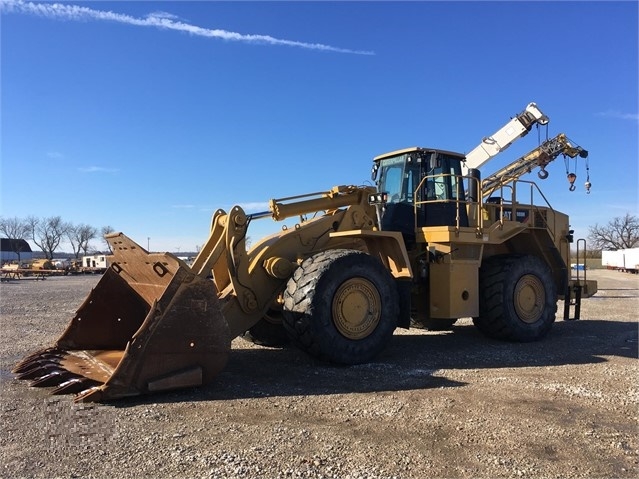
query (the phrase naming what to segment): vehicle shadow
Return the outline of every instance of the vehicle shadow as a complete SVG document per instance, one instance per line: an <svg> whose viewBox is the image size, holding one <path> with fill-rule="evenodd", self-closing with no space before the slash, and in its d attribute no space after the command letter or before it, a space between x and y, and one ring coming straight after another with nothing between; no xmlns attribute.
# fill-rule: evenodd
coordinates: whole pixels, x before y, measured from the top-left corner
<svg viewBox="0 0 639 479"><path fill-rule="evenodd" d="M444 370L559 366L571 364L590 364L606 362L606 356L638 358L637 323L596 320L558 321L548 337L540 341L528 343L516 343L493 340L485 337L470 323L454 327L452 331L441 333L423 332L396 334L388 348L373 362L355 366L336 366L315 360L295 347L277 348L256 347L236 340L227 367L212 384L201 388L171 392L154 396L131 398L115 405L122 406L145 403L225 400L272 397L403 391L414 389L445 388L463 387L466 383L447 379Z"/></svg>

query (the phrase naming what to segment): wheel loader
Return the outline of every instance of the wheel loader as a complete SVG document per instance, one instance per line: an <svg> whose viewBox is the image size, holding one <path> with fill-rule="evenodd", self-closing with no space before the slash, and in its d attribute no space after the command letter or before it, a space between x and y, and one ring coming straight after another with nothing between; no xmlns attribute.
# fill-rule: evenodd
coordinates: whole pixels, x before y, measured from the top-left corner
<svg viewBox="0 0 639 479"><path fill-rule="evenodd" d="M14 373L34 386L54 387L53 394L75 393L75 401L111 401L119 398L207 384L226 366L232 339L241 336L260 344L278 345L288 340L312 356L332 363L348 365L371 361L389 344L396 328L427 327L434 329L450 327L458 318L470 317L478 329L489 337L512 341L532 341L545 337L555 320L558 300L564 300L564 319L570 319L571 304L578 319L581 299L596 293L596 282L585 279L585 271L573 278L570 268L572 234L567 216L551 207L535 183L520 178L537 167L541 171L560 154L570 158L587 158L587 152L561 135L546 141L508 167L482 180L478 167L548 119L533 103L468 155L439 149L412 147L377 156L373 161L373 186L336 186L326 191L270 200L268 211L248 215L240 206L214 212L208 239L191 266L169 253L151 253L120 232L105 236L113 252L109 267L53 346L31 354L16 366ZM250 224L265 217L278 221L298 217L297 224L264 238L248 249L246 242Z"/></svg>

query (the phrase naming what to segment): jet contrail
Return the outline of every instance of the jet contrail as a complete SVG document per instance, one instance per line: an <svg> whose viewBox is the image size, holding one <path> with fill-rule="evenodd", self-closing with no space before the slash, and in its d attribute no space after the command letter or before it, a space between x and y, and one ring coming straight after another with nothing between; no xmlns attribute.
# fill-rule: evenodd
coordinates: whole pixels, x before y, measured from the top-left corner
<svg viewBox="0 0 639 479"><path fill-rule="evenodd" d="M154 13L142 18L138 18L110 11L95 10L87 7L74 5L66 5L58 3L43 3L25 2L21 0L0 0L0 13L16 13L36 15L52 19L83 21L90 20L108 21L130 25L185 32L196 36L257 44L295 47L314 50L361 55L374 55L374 52L348 49L317 43L309 43L275 38L268 35L245 34L217 29L209 29L174 20L172 16L165 13Z"/></svg>

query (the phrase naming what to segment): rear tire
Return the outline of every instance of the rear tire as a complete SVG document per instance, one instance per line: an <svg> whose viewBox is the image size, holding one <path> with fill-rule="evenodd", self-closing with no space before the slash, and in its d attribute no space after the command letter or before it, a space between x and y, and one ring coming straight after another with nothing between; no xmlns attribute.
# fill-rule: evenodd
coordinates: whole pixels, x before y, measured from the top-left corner
<svg viewBox="0 0 639 479"><path fill-rule="evenodd" d="M480 295L479 300L479 317L473 319L474 323L482 333L494 338L522 342L534 341L543 337L549 332L554 322L557 309L557 297L556 286L549 268L540 258L530 255L510 255L493 257L485 261L479 272Z"/></svg>
<svg viewBox="0 0 639 479"><path fill-rule="evenodd" d="M397 289L391 275L380 261L363 252L354 250L329 250L315 255L305 260L289 280L284 295L283 324L287 332L296 345L314 357L339 364L355 364L367 362L374 358L391 340L399 314L399 302Z"/></svg>

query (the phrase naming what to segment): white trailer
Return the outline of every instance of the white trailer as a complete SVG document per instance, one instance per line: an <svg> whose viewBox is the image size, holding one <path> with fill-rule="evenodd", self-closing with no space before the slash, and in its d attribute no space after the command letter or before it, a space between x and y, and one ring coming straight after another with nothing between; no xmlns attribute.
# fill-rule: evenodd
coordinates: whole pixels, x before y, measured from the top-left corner
<svg viewBox="0 0 639 479"><path fill-rule="evenodd" d="M606 251L602 251L602 266L608 269L613 269L628 272L635 273L635 274L639 272L639 248L631 248L627 249L614 250Z"/></svg>

